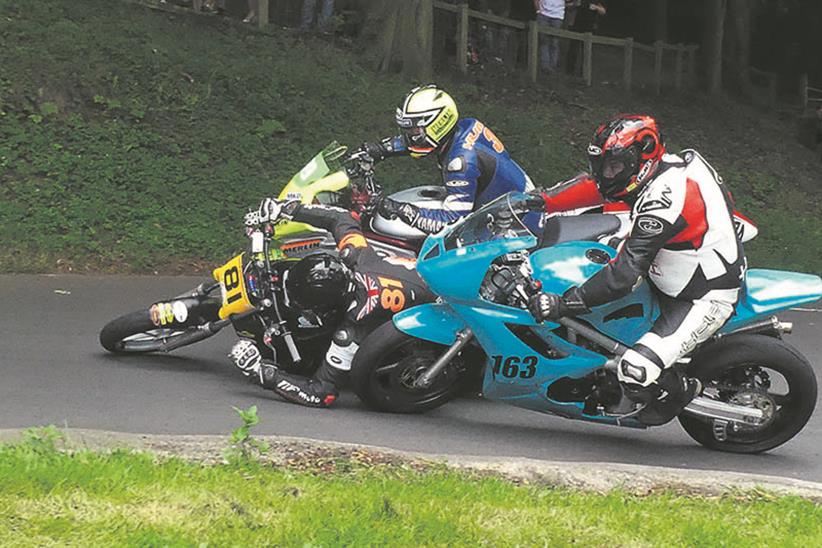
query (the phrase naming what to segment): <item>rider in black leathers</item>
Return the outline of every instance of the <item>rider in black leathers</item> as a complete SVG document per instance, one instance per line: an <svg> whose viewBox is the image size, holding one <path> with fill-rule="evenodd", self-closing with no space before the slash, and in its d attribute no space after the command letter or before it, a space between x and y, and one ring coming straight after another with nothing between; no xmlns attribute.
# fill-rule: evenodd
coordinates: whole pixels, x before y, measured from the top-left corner
<svg viewBox="0 0 822 548"><path fill-rule="evenodd" d="M433 296L415 270L416 261L412 259L380 257L363 236L359 222L351 212L337 207L322 205L304 205L297 202L283 203L275 199L266 199L262 203L255 219L261 222L271 222L284 218L309 224L329 231L337 241L340 259L325 253L313 254L301 260L288 271L285 284L288 298L303 308L322 309L337 307L345 312L342 322L336 329L324 360L312 378L286 373L277 368L276 364L264 360L253 341L243 338L235 345L230 355L235 363L245 374L289 401L312 407L327 407L337 399L339 382L347 375L360 341L370 332L397 312L411 306L432 300Z"/></svg>

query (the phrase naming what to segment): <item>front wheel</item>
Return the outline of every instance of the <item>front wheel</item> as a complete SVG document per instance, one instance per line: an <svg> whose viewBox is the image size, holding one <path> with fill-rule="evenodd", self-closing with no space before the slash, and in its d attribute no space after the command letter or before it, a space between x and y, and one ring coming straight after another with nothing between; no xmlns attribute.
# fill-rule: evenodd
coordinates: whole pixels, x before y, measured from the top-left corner
<svg viewBox="0 0 822 548"><path fill-rule="evenodd" d="M126 314L107 323L102 329L99 336L100 343L107 351L115 353L143 353L169 350L190 344L211 336L213 332L201 330L199 326L218 319L219 301L207 297L182 296L159 303L149 307Z"/></svg>
<svg viewBox="0 0 822 548"><path fill-rule="evenodd" d="M147 310L131 312L114 320L104 326L100 333L100 344L111 353L134 354L164 351L172 344L193 332L194 328L160 328L153 323Z"/></svg>
<svg viewBox="0 0 822 548"><path fill-rule="evenodd" d="M350 378L352 387L357 395L369 408L380 411L398 413L421 413L442 405L453 399L457 391L460 374L463 368L461 355L454 358L427 388L414 387L415 380L446 351L448 347L414 338L398 330L390 320L370 334L363 342L353 361Z"/></svg>
<svg viewBox="0 0 822 548"><path fill-rule="evenodd" d="M702 396L725 402L757 408L763 412L763 418L758 424L744 425L727 424L721 421L680 414L679 421L688 434L699 443L712 449L736 453L758 453L770 450L790 440L804 427L813 412L817 397L817 382L811 365L797 350L781 340L761 335L735 335L710 345L694 358L695 364L690 373L702 381L704 388Z"/></svg>

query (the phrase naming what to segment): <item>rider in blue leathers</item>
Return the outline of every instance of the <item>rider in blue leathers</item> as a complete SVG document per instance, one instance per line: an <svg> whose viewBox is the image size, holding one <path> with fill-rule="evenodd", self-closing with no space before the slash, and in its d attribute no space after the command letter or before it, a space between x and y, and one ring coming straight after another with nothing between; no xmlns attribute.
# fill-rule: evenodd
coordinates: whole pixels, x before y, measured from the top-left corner
<svg viewBox="0 0 822 548"><path fill-rule="evenodd" d="M527 174L510 156L497 136L481 122L472 118L460 119L455 102L447 93L433 85L417 87L411 91L397 110L396 120L402 135L385 139L378 143L365 143L361 149L376 161L395 156L408 155L419 158L436 152L447 194L441 209L424 208L386 198L381 201L377 212L388 218L399 218L409 225L425 233L433 233L501 195L513 191L527 192L533 190L534 186Z"/></svg>

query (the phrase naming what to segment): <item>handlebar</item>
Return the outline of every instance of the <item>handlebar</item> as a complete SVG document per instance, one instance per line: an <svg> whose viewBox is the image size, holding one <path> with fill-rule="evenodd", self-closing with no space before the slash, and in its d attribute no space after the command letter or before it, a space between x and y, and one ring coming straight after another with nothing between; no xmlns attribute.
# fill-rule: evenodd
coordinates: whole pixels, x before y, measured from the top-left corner
<svg viewBox="0 0 822 548"><path fill-rule="evenodd" d="M364 150L358 150L348 156L344 161L346 173L351 180L352 200L352 209L356 209L360 212L371 212L376 206L383 194L383 189L375 180L374 166L377 161ZM353 181L360 180L363 184L358 184Z"/></svg>

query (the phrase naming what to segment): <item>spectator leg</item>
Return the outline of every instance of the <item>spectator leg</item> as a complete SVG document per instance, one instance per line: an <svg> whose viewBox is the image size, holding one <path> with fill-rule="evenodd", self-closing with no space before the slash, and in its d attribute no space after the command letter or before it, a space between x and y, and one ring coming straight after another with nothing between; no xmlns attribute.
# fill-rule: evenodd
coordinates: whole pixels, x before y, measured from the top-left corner
<svg viewBox="0 0 822 548"><path fill-rule="evenodd" d="M551 36L549 39L549 70L554 73L558 70L560 63L560 42L559 38L555 36ZM549 26L553 28L561 28L563 20L555 18L549 18Z"/></svg>
<svg viewBox="0 0 822 548"><path fill-rule="evenodd" d="M555 36L550 36L540 35L540 45L539 50L540 64L540 68L543 72L552 73L556 71L559 66L559 38ZM548 17L543 15L538 15L538 21L541 25L553 28L561 28L562 24L562 19Z"/></svg>
<svg viewBox="0 0 822 548"><path fill-rule="evenodd" d="M568 44L568 50L566 70L568 74L575 76L581 76L581 66L580 62L581 58L581 53L583 45L582 41L574 40L570 40Z"/></svg>
<svg viewBox="0 0 822 548"><path fill-rule="evenodd" d="M549 39L552 37L540 34L539 39L539 59L540 71L544 73L550 72L550 54ZM542 15L538 15L538 23L543 26L546 26L549 19L551 19Z"/></svg>
<svg viewBox="0 0 822 548"><path fill-rule="evenodd" d="M313 26L316 9L316 4L317 0L303 0L302 8L300 29L307 31Z"/></svg>
<svg viewBox="0 0 822 548"><path fill-rule="evenodd" d="M334 8L334 0L323 0L318 20L318 28L323 31L327 31L330 30Z"/></svg>
<svg viewBox="0 0 822 548"><path fill-rule="evenodd" d="M252 23L256 21L258 14L258 0L247 0L248 11L247 15L243 21L246 23Z"/></svg>
<svg viewBox="0 0 822 548"><path fill-rule="evenodd" d="M497 30L498 45L497 54L499 56L503 63L512 67L516 62L512 63L510 54L511 30L510 28L501 26Z"/></svg>

